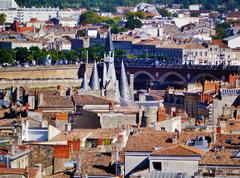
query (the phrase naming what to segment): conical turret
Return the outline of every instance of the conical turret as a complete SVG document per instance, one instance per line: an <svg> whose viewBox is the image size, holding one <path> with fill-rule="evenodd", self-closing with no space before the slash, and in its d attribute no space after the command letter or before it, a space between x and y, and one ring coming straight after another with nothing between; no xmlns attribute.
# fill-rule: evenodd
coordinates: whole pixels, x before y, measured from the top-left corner
<svg viewBox="0 0 240 178"><path fill-rule="evenodd" d="M109 28L107 36L105 43L105 50L106 52L113 51L114 51L114 47L112 39L111 30L110 28Z"/></svg>
<svg viewBox="0 0 240 178"><path fill-rule="evenodd" d="M116 79L116 74L114 62L110 62L109 64L108 71L107 75L108 81L114 81L115 83Z"/></svg>
<svg viewBox="0 0 240 178"><path fill-rule="evenodd" d="M111 31L110 28L109 28L105 43L105 47L104 60L106 62L113 62L114 60L114 47L112 39Z"/></svg>
<svg viewBox="0 0 240 178"><path fill-rule="evenodd" d="M121 98L126 101L132 100L132 97L130 88L128 83L127 76L125 68L123 61L122 62L121 67L121 71L120 86L120 90Z"/></svg>
<svg viewBox="0 0 240 178"><path fill-rule="evenodd" d="M87 76L87 74L85 70L84 74L81 86L81 90L87 91L89 88Z"/></svg>
<svg viewBox="0 0 240 178"><path fill-rule="evenodd" d="M103 80L102 85L104 89L106 87L107 79L108 81L107 76L107 67L106 63L104 63L103 70Z"/></svg>
<svg viewBox="0 0 240 178"><path fill-rule="evenodd" d="M92 74L91 75L90 86L92 90L100 90L100 86L98 73L96 61L95 60L93 67Z"/></svg>

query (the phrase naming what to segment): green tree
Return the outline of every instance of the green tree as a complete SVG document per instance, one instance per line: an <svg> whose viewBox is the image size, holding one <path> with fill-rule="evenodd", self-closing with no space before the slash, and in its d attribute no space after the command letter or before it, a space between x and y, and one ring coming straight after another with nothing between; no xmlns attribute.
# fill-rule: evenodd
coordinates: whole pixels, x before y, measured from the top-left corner
<svg viewBox="0 0 240 178"><path fill-rule="evenodd" d="M222 39L226 36L226 32L225 34L227 28L230 28L231 26L229 23L225 22L224 23L218 24L215 29L216 31L216 35L212 38L217 39Z"/></svg>
<svg viewBox="0 0 240 178"><path fill-rule="evenodd" d="M63 51L59 51L58 54L58 59L61 60L65 60L66 58L66 53Z"/></svg>
<svg viewBox="0 0 240 178"><path fill-rule="evenodd" d="M86 12L82 14L81 13L79 20L80 24L94 24L101 23L102 21L101 17L95 13L91 11L88 11Z"/></svg>
<svg viewBox="0 0 240 178"><path fill-rule="evenodd" d="M32 55L32 60L38 61L37 62L37 64L42 64L44 63L48 53L44 50L42 50L38 47L33 46L29 48L29 53ZM29 58L30 60L31 60L31 58ZM31 61L27 61L30 62L31 62Z"/></svg>
<svg viewBox="0 0 240 178"><path fill-rule="evenodd" d="M138 57L132 54L128 54L127 57L129 59L133 59Z"/></svg>
<svg viewBox="0 0 240 178"><path fill-rule="evenodd" d="M139 18L140 19L144 19L145 17L145 13L141 11L133 12L129 11L125 14L126 18L126 19L130 20L129 19Z"/></svg>
<svg viewBox="0 0 240 178"><path fill-rule="evenodd" d="M126 55L126 50L121 50L115 49L115 57L118 58L124 58Z"/></svg>
<svg viewBox="0 0 240 178"><path fill-rule="evenodd" d="M78 30L76 36L79 37L85 37L87 35L86 30Z"/></svg>
<svg viewBox="0 0 240 178"><path fill-rule="evenodd" d="M80 55L80 59L84 62L86 62L87 56L87 50L89 49L83 48L81 49L79 49Z"/></svg>
<svg viewBox="0 0 240 178"><path fill-rule="evenodd" d="M171 13L165 8L162 8L158 9L159 14L163 17L167 17L171 16Z"/></svg>
<svg viewBox="0 0 240 178"><path fill-rule="evenodd" d="M0 49L0 64L6 63L11 64L15 63L14 62L13 51L10 49Z"/></svg>
<svg viewBox="0 0 240 178"><path fill-rule="evenodd" d="M71 63L76 63L79 57L78 53L76 52L78 51L72 50L71 50L67 52L66 55L67 60Z"/></svg>
<svg viewBox="0 0 240 178"><path fill-rule="evenodd" d="M100 61L104 56L103 57L104 53L104 47L102 46L91 46L93 47L89 47L88 50L89 56L89 60L93 60Z"/></svg>
<svg viewBox="0 0 240 178"><path fill-rule="evenodd" d="M135 28L141 28L142 26L142 22L138 19L129 19L126 23L125 28L133 30Z"/></svg>
<svg viewBox="0 0 240 178"><path fill-rule="evenodd" d="M6 14L2 14L4 13L0 14L0 23L1 25L5 24L6 20Z"/></svg>
<svg viewBox="0 0 240 178"><path fill-rule="evenodd" d="M15 49L16 53L16 60L20 62L18 63L23 63L27 62L27 58L29 53L27 52L29 52L27 48L19 47L18 47Z"/></svg>
<svg viewBox="0 0 240 178"><path fill-rule="evenodd" d="M56 63L58 59L58 56L57 51L53 50L54 51L49 51L48 53L50 56L53 62Z"/></svg>

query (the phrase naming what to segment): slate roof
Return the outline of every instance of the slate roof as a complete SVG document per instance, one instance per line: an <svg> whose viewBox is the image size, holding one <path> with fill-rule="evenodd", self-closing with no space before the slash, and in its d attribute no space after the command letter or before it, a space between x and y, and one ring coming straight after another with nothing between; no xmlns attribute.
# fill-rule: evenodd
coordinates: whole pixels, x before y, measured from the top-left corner
<svg viewBox="0 0 240 178"><path fill-rule="evenodd" d="M113 45L111 32L109 29L105 43L105 51L114 51L114 45Z"/></svg>

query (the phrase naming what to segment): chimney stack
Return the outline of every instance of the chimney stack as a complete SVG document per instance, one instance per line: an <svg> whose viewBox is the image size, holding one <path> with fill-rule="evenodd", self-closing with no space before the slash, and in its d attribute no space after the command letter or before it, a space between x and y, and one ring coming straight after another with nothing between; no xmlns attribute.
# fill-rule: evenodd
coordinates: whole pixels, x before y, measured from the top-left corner
<svg viewBox="0 0 240 178"><path fill-rule="evenodd" d="M43 93L39 93L38 98L38 106L44 105L43 104L43 99L44 101L43 97Z"/></svg>

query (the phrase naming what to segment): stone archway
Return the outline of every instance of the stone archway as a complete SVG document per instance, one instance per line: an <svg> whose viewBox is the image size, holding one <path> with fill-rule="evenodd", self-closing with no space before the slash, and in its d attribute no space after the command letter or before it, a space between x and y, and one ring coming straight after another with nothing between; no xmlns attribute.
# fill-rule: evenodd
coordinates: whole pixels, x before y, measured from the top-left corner
<svg viewBox="0 0 240 178"><path fill-rule="evenodd" d="M176 76L179 80L180 78L180 82L185 83L186 83L186 79L180 74L176 72L168 72L166 73L160 77L159 82L161 83L165 82L168 77L171 76Z"/></svg>
<svg viewBox="0 0 240 178"><path fill-rule="evenodd" d="M136 79L139 75L143 74L148 76L151 80L155 80L155 77L150 73L146 71L139 71L134 74L134 79Z"/></svg>
<svg viewBox="0 0 240 178"><path fill-rule="evenodd" d="M148 89L150 86L151 82L155 80L154 76L149 73L149 72L144 71L140 71L134 74L134 89Z"/></svg>
<svg viewBox="0 0 240 178"><path fill-rule="evenodd" d="M211 74L207 73L202 73L200 74L199 74L192 78L191 81L193 83L202 79L207 80L205 79L214 80L219 80L217 77Z"/></svg>

